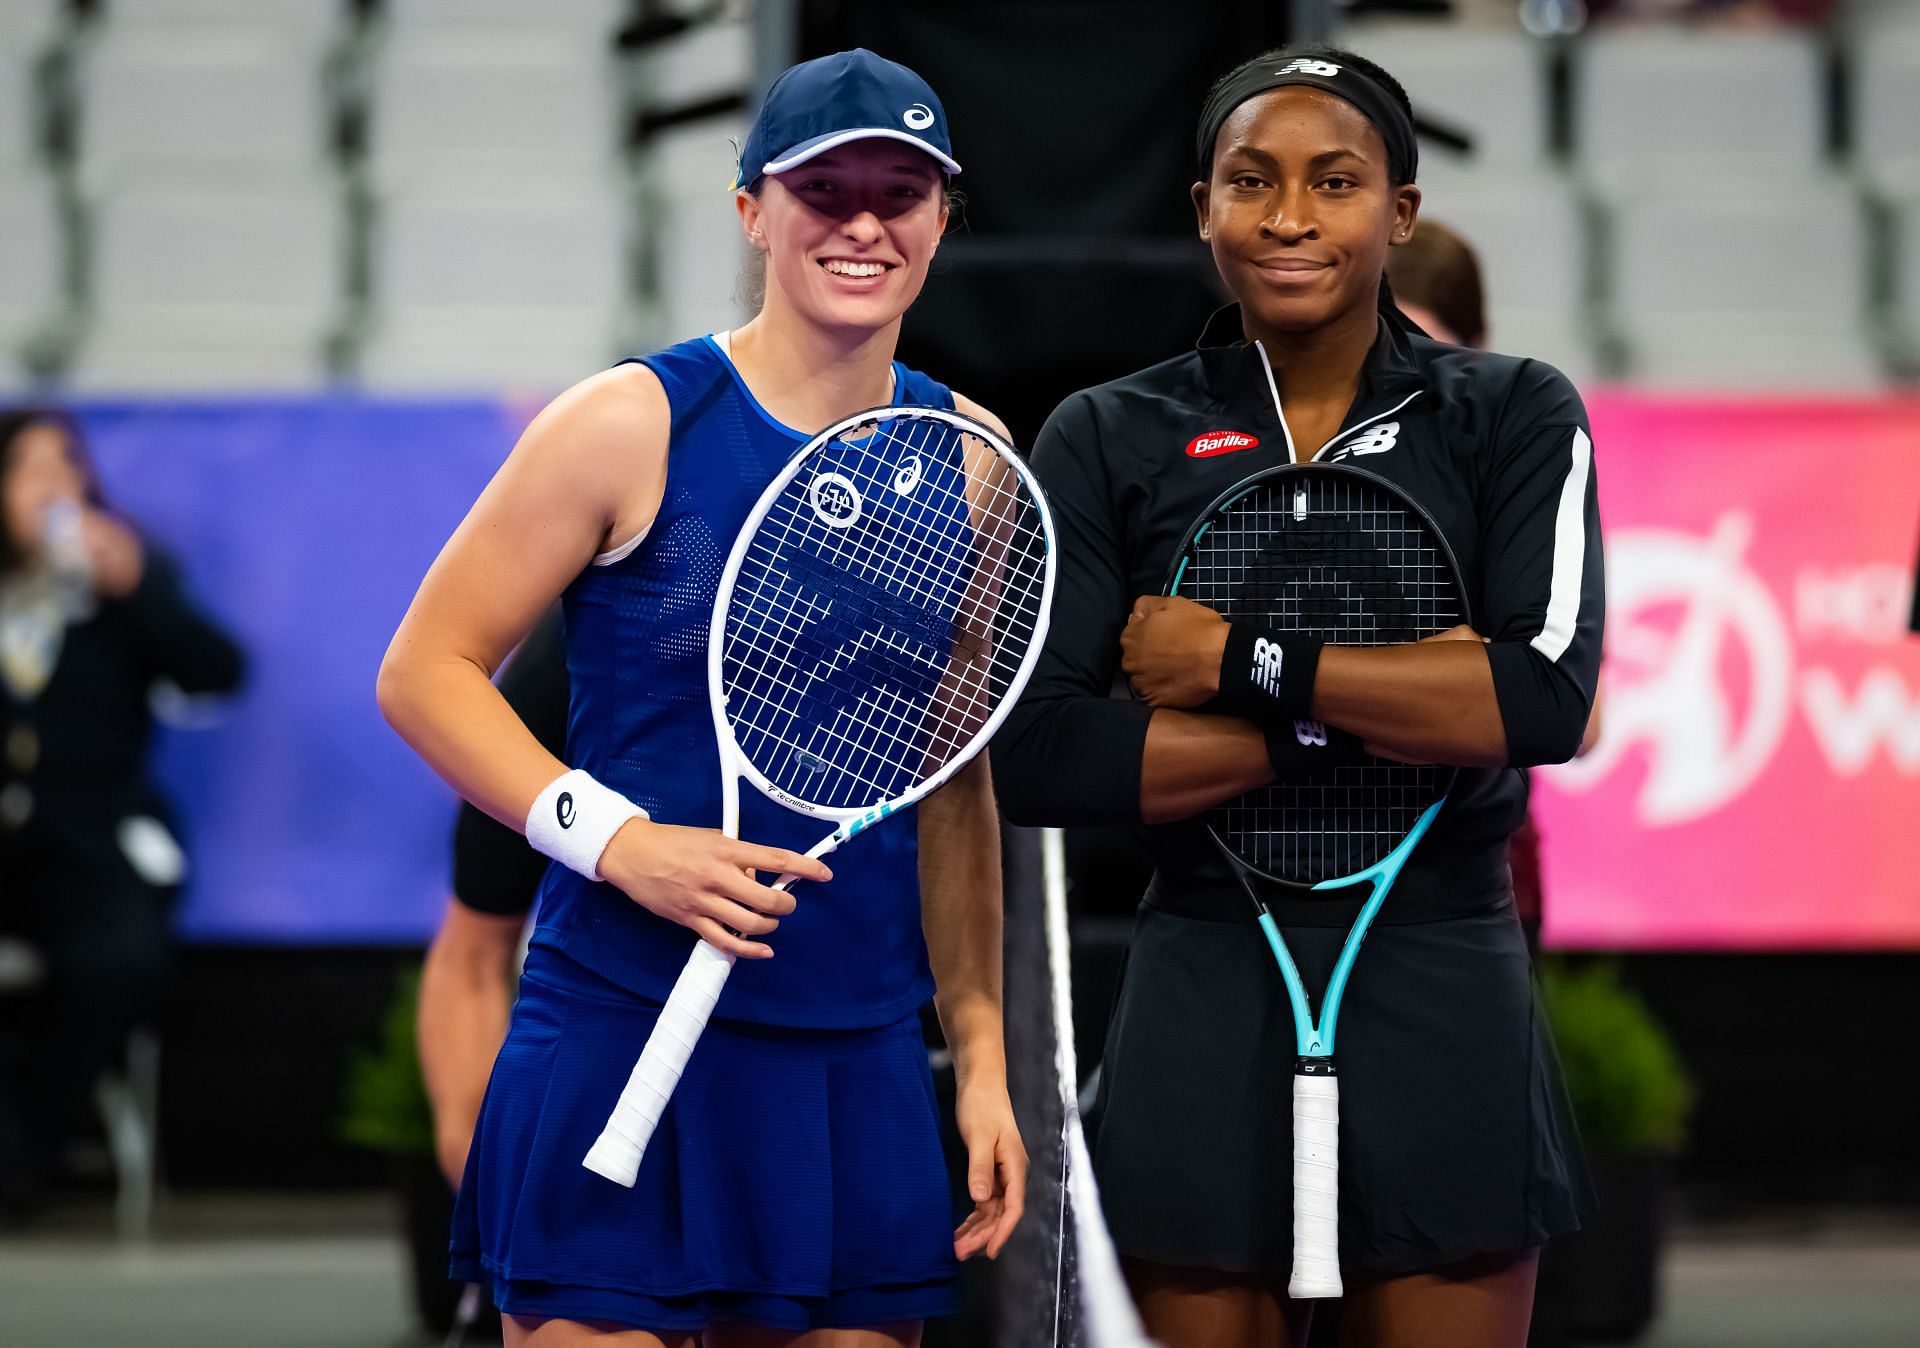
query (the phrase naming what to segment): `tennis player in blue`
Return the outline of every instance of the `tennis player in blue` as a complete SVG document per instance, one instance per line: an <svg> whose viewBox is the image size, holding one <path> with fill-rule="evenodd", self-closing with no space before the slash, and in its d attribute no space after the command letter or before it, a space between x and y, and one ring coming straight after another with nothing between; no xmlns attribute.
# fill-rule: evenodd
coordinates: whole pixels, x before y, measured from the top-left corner
<svg viewBox="0 0 1920 1348"><path fill-rule="evenodd" d="M470 1148L454 1227L454 1274L491 1284L509 1343L844 1347L918 1344L922 1321L954 1309L957 1259L998 1254L1019 1217L1027 1163L1006 1093L1000 998L1001 915L997 818L984 755L906 818L863 833L824 864L803 857L820 824L743 792L739 842L720 834L720 771L705 682L708 620L728 549L758 495L811 434L869 406L900 404L955 408L997 426L991 414L892 359L899 330L947 224L947 178L958 170L940 100L912 70L856 50L795 66L774 83L743 150L735 202L741 227L767 268L764 306L743 328L681 343L586 379L542 411L428 573L386 656L378 689L390 722L462 795L551 855L521 989ZM697 937L741 957L630 1190L581 1166ZM557 595L564 606L571 705L564 762L539 745L490 683L490 675ZM932 995L954 1054L972 1212L953 1230L917 1009ZM806 880L792 897L761 884L785 871Z"/></svg>

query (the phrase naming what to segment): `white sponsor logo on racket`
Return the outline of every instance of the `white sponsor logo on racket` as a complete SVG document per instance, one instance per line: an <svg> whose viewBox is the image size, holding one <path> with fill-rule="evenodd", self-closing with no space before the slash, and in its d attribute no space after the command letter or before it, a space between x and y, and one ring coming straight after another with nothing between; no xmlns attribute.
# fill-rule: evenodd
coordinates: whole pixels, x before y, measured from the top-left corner
<svg viewBox="0 0 1920 1348"><path fill-rule="evenodd" d="M826 472L815 476L808 489L808 496L815 514L825 523L834 528L848 528L860 518L862 507L861 498L853 482L839 472Z"/></svg>
<svg viewBox="0 0 1920 1348"><path fill-rule="evenodd" d="M935 115L930 108L923 104L915 104L908 108L903 115L903 121L910 129L923 130L932 125L935 119Z"/></svg>

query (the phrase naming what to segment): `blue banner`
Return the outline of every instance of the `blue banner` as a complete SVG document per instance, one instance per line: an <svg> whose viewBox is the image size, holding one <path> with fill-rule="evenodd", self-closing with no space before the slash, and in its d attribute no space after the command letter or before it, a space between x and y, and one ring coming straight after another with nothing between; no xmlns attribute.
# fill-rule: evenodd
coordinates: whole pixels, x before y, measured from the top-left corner
<svg viewBox="0 0 1920 1348"><path fill-rule="evenodd" d="M454 796L384 723L374 700L375 675L384 649L431 560L510 449L528 412L491 403L376 402L344 399L92 404L77 408L108 496L181 563L190 592L238 637L250 660L247 686L205 729L166 728L157 740L156 776L179 812L192 871L178 924L183 938L210 943L415 944L431 933L447 894Z"/></svg>

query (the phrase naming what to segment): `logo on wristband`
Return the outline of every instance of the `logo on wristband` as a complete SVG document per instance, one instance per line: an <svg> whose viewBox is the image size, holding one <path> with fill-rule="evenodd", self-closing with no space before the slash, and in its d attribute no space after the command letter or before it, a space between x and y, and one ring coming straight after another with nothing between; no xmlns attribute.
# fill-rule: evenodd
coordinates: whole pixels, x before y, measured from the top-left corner
<svg viewBox="0 0 1920 1348"><path fill-rule="evenodd" d="M1263 637L1255 639L1250 674L1251 680L1256 687L1275 699L1280 696L1280 679L1283 660L1283 650L1280 645Z"/></svg>
<svg viewBox="0 0 1920 1348"><path fill-rule="evenodd" d="M562 792L558 797L556 803L556 814L559 825L563 829L570 829L576 815L573 795L568 792Z"/></svg>

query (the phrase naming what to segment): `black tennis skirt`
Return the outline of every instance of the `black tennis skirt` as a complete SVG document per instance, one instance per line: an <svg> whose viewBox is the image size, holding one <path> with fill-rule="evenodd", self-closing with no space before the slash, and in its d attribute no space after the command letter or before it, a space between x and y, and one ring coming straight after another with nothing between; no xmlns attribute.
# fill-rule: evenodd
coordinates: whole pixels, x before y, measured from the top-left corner
<svg viewBox="0 0 1920 1348"><path fill-rule="evenodd" d="M1532 979L1530 956L1510 901L1489 912L1409 925L1375 925L1359 954L1338 1020L1335 1058L1340 1087L1340 1234L1343 1266L1385 1277L1436 1269L1474 1255L1522 1250L1578 1228L1592 1206L1591 1187ZM1094 1121L1094 1152L1107 1220L1122 1255L1176 1265L1285 1276L1291 1261L1291 1099L1295 1038L1284 982L1255 924L1175 915L1155 906L1151 895L1140 909L1108 1037ZM1286 927L1284 933L1315 1007L1346 934L1345 927Z"/></svg>

